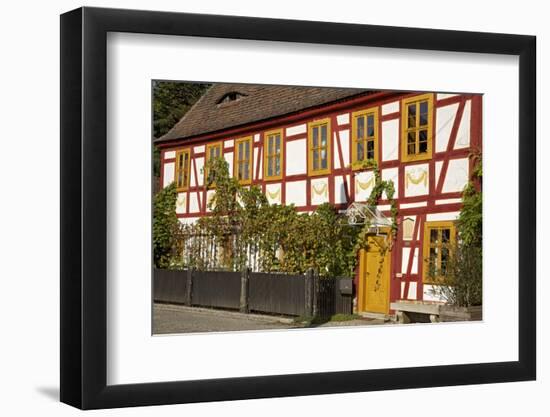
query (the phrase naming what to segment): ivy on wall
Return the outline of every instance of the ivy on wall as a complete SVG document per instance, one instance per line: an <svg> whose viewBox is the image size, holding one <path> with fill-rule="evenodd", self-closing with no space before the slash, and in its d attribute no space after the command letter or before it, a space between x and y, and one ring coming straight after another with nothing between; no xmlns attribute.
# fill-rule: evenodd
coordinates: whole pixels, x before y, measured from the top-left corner
<svg viewBox="0 0 550 417"><path fill-rule="evenodd" d="M370 223L360 228L349 224L347 218L338 214L335 208L327 203L318 206L313 213L298 213L293 205L271 205L258 186L242 186L229 172L229 167L224 158L213 158L208 160L203 170L207 174L206 187L214 191L207 203L209 215L201 217L194 225L179 225L174 212L176 192L173 184L163 190L155 199L154 243L155 253L155 262L158 267L189 267L204 269L211 267L213 256L217 267L236 270L244 268L253 255L260 270L267 272L303 273L312 268L322 276L352 276L356 267L358 249L367 248ZM393 197L395 191L393 181L382 181L376 162L368 161L364 168L373 170L375 181L368 201L369 205L376 206L384 191L391 206L392 222L390 243L397 233L397 207ZM185 258L181 261L184 246L187 252Z"/></svg>

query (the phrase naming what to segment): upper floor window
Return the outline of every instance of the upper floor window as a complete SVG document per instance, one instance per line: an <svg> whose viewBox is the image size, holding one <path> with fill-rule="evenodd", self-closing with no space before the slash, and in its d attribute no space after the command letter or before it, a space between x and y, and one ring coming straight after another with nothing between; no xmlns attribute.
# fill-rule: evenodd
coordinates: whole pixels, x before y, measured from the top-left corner
<svg viewBox="0 0 550 417"><path fill-rule="evenodd" d="M280 129L264 133L264 177L266 180L275 179L282 179L283 150L282 143L282 130Z"/></svg>
<svg viewBox="0 0 550 417"><path fill-rule="evenodd" d="M176 183L176 187L178 191L182 191L187 190L189 185L190 163L190 152L189 148L184 150L178 151L176 153L176 169L175 173Z"/></svg>
<svg viewBox="0 0 550 417"><path fill-rule="evenodd" d="M211 181L209 177L208 168L207 164L209 160L217 158L222 157L222 142L216 142L218 143L207 144L206 147L205 159L204 176L204 181L207 186ZM213 183L209 185L214 185Z"/></svg>
<svg viewBox="0 0 550 417"><path fill-rule="evenodd" d="M352 168L357 169L362 167L362 162L369 160L378 160L378 112L377 108L370 109L354 112L352 116Z"/></svg>
<svg viewBox="0 0 550 417"><path fill-rule="evenodd" d="M412 161L428 159L432 157L432 131L433 109L433 94L425 94L403 100L402 105L402 161Z"/></svg>
<svg viewBox="0 0 550 417"><path fill-rule="evenodd" d="M453 221L439 221L437 222L426 222L425 226L423 248L424 265L423 274L424 282L438 283L447 273L447 265L450 259L452 246L455 242L456 236L455 227Z"/></svg>
<svg viewBox="0 0 550 417"><path fill-rule="evenodd" d="M235 142L234 165L234 175L241 184L250 184L252 180L252 143L253 145L252 137L244 137L246 138L237 139Z"/></svg>
<svg viewBox="0 0 550 417"><path fill-rule="evenodd" d="M320 175L330 173L331 167L331 142L330 119L324 119L308 123L308 145L309 150L308 161L308 171L309 175Z"/></svg>

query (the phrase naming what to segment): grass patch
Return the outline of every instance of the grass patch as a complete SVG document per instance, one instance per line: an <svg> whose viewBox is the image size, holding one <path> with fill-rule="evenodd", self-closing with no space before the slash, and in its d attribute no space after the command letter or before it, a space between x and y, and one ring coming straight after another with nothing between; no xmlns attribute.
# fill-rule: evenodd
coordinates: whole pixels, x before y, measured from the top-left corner
<svg viewBox="0 0 550 417"><path fill-rule="evenodd" d="M307 326L323 324L329 322L341 322L354 320L361 319L361 316L354 314L344 314L340 313L329 317L321 317L317 316L313 317L309 316L300 316L293 319L294 323L299 324L303 324Z"/></svg>

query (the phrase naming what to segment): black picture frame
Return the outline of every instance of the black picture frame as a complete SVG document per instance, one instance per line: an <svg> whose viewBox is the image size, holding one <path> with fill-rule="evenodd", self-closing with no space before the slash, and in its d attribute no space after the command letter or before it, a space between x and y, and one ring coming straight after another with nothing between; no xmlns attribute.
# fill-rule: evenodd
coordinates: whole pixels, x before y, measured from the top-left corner
<svg viewBox="0 0 550 417"><path fill-rule="evenodd" d="M85 7L63 14L61 18L61 342L61 401L79 408L88 409L292 396L534 380L536 376L536 229L536 38L531 36L304 21L96 8ZM491 363L248 377L107 386L107 287L106 283L107 183L106 41L108 32L121 32L277 41L515 55L519 57L519 295L519 361Z"/></svg>

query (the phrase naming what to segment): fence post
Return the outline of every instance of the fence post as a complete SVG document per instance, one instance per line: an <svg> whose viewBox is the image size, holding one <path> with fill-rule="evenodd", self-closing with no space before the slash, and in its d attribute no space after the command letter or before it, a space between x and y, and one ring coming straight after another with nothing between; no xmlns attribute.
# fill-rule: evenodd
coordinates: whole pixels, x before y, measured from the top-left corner
<svg viewBox="0 0 550 417"><path fill-rule="evenodd" d="M192 296L193 276L193 270L194 269L190 268L187 270L187 274L186 279L187 279L186 292L186 300L185 304L189 306L193 305L192 304Z"/></svg>
<svg viewBox="0 0 550 417"><path fill-rule="evenodd" d="M250 269L247 267L242 270L241 276L241 281L240 304L240 313L249 313L249 281Z"/></svg>
<svg viewBox="0 0 550 417"><path fill-rule="evenodd" d="M317 272L316 271L313 275L312 296L312 316L315 317L318 315L319 289L319 277Z"/></svg>
<svg viewBox="0 0 550 417"><path fill-rule="evenodd" d="M313 279L314 281L313 269L308 269L305 276L305 310L304 315L308 317L313 316L313 303L314 301L313 296L314 290L313 286L314 284Z"/></svg>

